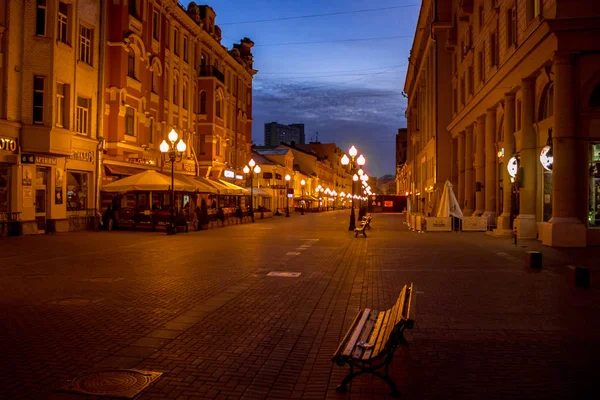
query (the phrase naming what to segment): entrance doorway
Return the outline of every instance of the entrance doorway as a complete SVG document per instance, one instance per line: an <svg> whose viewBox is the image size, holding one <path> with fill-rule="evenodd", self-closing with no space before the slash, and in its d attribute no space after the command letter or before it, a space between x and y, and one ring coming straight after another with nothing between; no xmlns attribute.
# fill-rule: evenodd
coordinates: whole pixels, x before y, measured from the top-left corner
<svg viewBox="0 0 600 400"><path fill-rule="evenodd" d="M37 224L38 233L46 233L47 229L46 219L48 204L47 186L48 186L48 167L36 167L35 192L35 217Z"/></svg>

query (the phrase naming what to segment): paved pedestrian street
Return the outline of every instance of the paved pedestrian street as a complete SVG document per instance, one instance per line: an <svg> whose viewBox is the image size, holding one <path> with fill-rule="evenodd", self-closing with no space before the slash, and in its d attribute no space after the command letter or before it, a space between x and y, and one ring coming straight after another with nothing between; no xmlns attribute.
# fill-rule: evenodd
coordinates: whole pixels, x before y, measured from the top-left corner
<svg viewBox="0 0 600 400"><path fill-rule="evenodd" d="M375 214L366 238L356 238L347 230L349 210L282 217L218 229L170 236L148 232L90 232L0 239L0 355L0 399L80 399L97 397L55 391L79 375L101 369L133 368L164 373L135 399L345 399L389 398L386 383L365 374L353 381L348 394L334 391L349 369L332 364L331 357L359 310L366 307L378 310L390 309L404 284L414 282L418 291L415 328L407 331L408 347L399 347L390 371L405 399L597 399L600 350L600 292L594 280L599 272L592 262L592 286L588 289L569 287L566 272L568 254L555 249L544 250L544 267L538 272L525 267L525 253L536 243L514 245L509 239L493 238L480 233L409 233L402 215ZM301 273L296 277L267 275L272 271Z"/></svg>

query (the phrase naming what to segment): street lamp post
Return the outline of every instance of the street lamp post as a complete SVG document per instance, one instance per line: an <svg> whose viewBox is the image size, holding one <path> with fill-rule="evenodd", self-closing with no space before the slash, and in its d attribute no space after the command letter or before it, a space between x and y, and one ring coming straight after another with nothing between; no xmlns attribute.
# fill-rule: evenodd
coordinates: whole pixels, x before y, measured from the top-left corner
<svg viewBox="0 0 600 400"><path fill-rule="evenodd" d="M306 182L303 178L300 183L301 183L302 198L301 211L301 215L304 215L304 207L305 203L304 198L304 187L306 183Z"/></svg>
<svg viewBox="0 0 600 400"><path fill-rule="evenodd" d="M352 194L353 196L355 193L355 186L354 182L358 181L359 177L355 172L358 165L362 171L362 166L365 164L366 160L364 156L360 154L357 158L358 151L353 145L348 152L351 158L344 154L341 160L342 165L350 165L351 173L353 173ZM354 206L355 204L353 200L352 204L350 217L350 221L348 230L353 231L356 226Z"/></svg>
<svg viewBox="0 0 600 400"><path fill-rule="evenodd" d="M285 178L286 182L286 217L290 217L289 208L289 184L291 177L289 174L286 174Z"/></svg>
<svg viewBox="0 0 600 400"><path fill-rule="evenodd" d="M182 139L178 140L178 135L174 128L168 134L169 145L166 140L163 140L159 147L161 152L166 155L168 155L168 160L171 164L171 218L170 225L167 226L167 234L176 234L175 223L175 204L174 181L174 164L181 161L183 157L183 154L186 150L186 145Z"/></svg>
<svg viewBox="0 0 600 400"><path fill-rule="evenodd" d="M261 168L256 163L253 159L251 159L248 164L243 169L243 171L247 176L249 173L250 177L251 194L250 201L250 206L251 220L253 224L255 221L254 217L253 202L253 181L254 173L258 174L257 175L261 172Z"/></svg>

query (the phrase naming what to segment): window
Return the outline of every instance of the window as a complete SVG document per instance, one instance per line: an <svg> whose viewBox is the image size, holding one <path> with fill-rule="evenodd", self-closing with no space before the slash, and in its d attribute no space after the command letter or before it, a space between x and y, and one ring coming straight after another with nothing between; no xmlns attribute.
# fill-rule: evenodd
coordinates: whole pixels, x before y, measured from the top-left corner
<svg viewBox="0 0 600 400"><path fill-rule="evenodd" d="M205 91L201 91L200 94L200 114L206 114L206 93Z"/></svg>
<svg viewBox="0 0 600 400"><path fill-rule="evenodd" d="M216 96L215 109L216 107L216 116L220 118L222 117L222 112L221 108L222 106L221 97L220 93L217 93Z"/></svg>
<svg viewBox="0 0 600 400"><path fill-rule="evenodd" d="M479 10L479 29L480 31L483 29L484 21L484 9L483 5L480 5Z"/></svg>
<svg viewBox="0 0 600 400"><path fill-rule="evenodd" d="M135 61L136 63L135 57L135 53L133 49L130 49L128 53L128 76L131 78L136 78L135 69Z"/></svg>
<svg viewBox="0 0 600 400"><path fill-rule="evenodd" d="M153 68L152 73L152 91L153 93L157 93L158 83L158 75L157 73Z"/></svg>
<svg viewBox="0 0 600 400"><path fill-rule="evenodd" d="M172 101L174 103L172 104L178 105L178 81L176 77L175 77L173 81Z"/></svg>
<svg viewBox="0 0 600 400"><path fill-rule="evenodd" d="M535 8L536 8L535 3L537 3L537 0L526 0L526 21L529 22L534 18Z"/></svg>
<svg viewBox="0 0 600 400"><path fill-rule="evenodd" d="M537 120L541 121L552 116L553 116L554 88L553 83L549 83L544 89L540 100L539 119Z"/></svg>
<svg viewBox="0 0 600 400"><path fill-rule="evenodd" d="M88 189L89 173L83 172L67 171L67 193L66 197L67 205L67 211L74 211L87 209L88 203Z"/></svg>
<svg viewBox="0 0 600 400"><path fill-rule="evenodd" d="M90 119L91 112L90 110L91 100L86 98L81 97L77 97L76 118L76 132L84 135L88 135L89 131Z"/></svg>
<svg viewBox="0 0 600 400"><path fill-rule="evenodd" d="M195 85L194 85L192 97L193 101L192 109L194 113L198 113L199 112L198 107L199 103L197 95L197 89Z"/></svg>
<svg viewBox="0 0 600 400"><path fill-rule="evenodd" d="M200 136L199 134L199 153L201 154L205 154L205 135L201 134Z"/></svg>
<svg viewBox="0 0 600 400"><path fill-rule="evenodd" d="M56 127L64 127L65 119L65 85L61 83L57 83L56 94Z"/></svg>
<svg viewBox="0 0 600 400"><path fill-rule="evenodd" d="M36 35L42 36L46 36L46 30L47 0L37 0L36 9Z"/></svg>
<svg viewBox="0 0 600 400"><path fill-rule="evenodd" d="M465 80L464 75L460 80L460 99L461 105L464 105L465 103Z"/></svg>
<svg viewBox="0 0 600 400"><path fill-rule="evenodd" d="M182 104L183 108L187 110L188 108L187 99L188 95L187 90L187 84L185 83L183 83L182 92L182 96L183 96L182 100Z"/></svg>
<svg viewBox="0 0 600 400"><path fill-rule="evenodd" d="M179 36L179 31L176 29L174 29L173 40L173 51L175 55L178 55L179 53L179 46L178 42Z"/></svg>
<svg viewBox="0 0 600 400"><path fill-rule="evenodd" d="M185 62L188 62L188 41L187 37L184 36L183 41L183 58Z"/></svg>
<svg viewBox="0 0 600 400"><path fill-rule="evenodd" d="M590 143L589 150L589 191L590 195L589 202L589 207L588 226L591 227L596 228L600 227L600 143Z"/></svg>
<svg viewBox="0 0 600 400"><path fill-rule="evenodd" d="M165 26L165 46L168 50L170 46L170 25L169 21L166 21Z"/></svg>
<svg viewBox="0 0 600 400"><path fill-rule="evenodd" d="M457 88L456 90L456 86L454 89L453 87L453 107L454 113L457 113L458 109Z"/></svg>
<svg viewBox="0 0 600 400"><path fill-rule="evenodd" d="M154 119L152 118L150 119L149 130L149 135L148 142L149 144L153 144L154 142Z"/></svg>
<svg viewBox="0 0 600 400"><path fill-rule="evenodd" d="M472 65L468 67L468 76L469 94L471 94L471 96L474 92L474 69Z"/></svg>
<svg viewBox="0 0 600 400"><path fill-rule="evenodd" d="M216 156L221 156L221 137L217 136L216 149Z"/></svg>
<svg viewBox="0 0 600 400"><path fill-rule="evenodd" d="M499 59L498 47L497 38L497 34L495 33L491 35L490 36L490 50L491 66L493 67L498 65Z"/></svg>
<svg viewBox="0 0 600 400"><path fill-rule="evenodd" d="M153 31L153 39L155 40L159 40L159 20L160 22L159 16L160 16L158 11L154 10L153 13L153 17L152 24L153 28L152 33Z"/></svg>
<svg viewBox="0 0 600 400"><path fill-rule="evenodd" d="M57 40L66 44L69 44L68 37L68 5L63 2L59 2L58 23Z"/></svg>
<svg viewBox="0 0 600 400"><path fill-rule="evenodd" d="M164 93L163 95L165 100L168 100L169 98L169 88L168 73L165 69L164 74Z"/></svg>
<svg viewBox="0 0 600 400"><path fill-rule="evenodd" d="M86 27L80 24L80 33L79 60L88 64L92 66L92 46L93 30Z"/></svg>
<svg viewBox="0 0 600 400"><path fill-rule="evenodd" d="M129 14L137 19L141 19L142 12L141 7L141 3L138 3L139 0L129 0L129 5L128 3L129 10Z"/></svg>
<svg viewBox="0 0 600 400"><path fill-rule="evenodd" d="M125 133L126 135L135 136L135 112L133 108L132 107L128 107L126 108L125 121Z"/></svg>
<svg viewBox="0 0 600 400"><path fill-rule="evenodd" d="M483 50L478 53L478 59L479 77L481 82L485 82L485 55L484 50ZM483 49L485 49L485 41L483 44Z"/></svg>
<svg viewBox="0 0 600 400"><path fill-rule="evenodd" d="M514 45L516 45L517 41L517 32L516 9L508 9L507 12L507 47Z"/></svg>
<svg viewBox="0 0 600 400"><path fill-rule="evenodd" d="M34 76L34 87L33 110L33 123L44 123L44 105L45 83L45 78L41 76Z"/></svg>
<svg viewBox="0 0 600 400"><path fill-rule="evenodd" d="M600 107L600 84L596 85L589 100L588 105L590 108Z"/></svg>

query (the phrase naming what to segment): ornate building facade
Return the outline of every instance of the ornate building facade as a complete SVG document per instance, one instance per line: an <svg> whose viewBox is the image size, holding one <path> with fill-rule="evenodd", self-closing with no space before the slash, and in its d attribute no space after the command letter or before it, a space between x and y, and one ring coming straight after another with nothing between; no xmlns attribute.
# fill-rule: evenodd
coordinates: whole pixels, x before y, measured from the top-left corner
<svg viewBox="0 0 600 400"><path fill-rule="evenodd" d="M108 2L107 34L104 91L104 102L105 182L136 173L143 169L164 169L166 164L158 147L173 128L188 146L183 158L175 167L177 173L215 178L220 178L225 168L239 173L251 156L252 90L253 68L252 41L246 37L229 50L221 44L221 30L215 23L216 13L207 5L199 6L192 1L185 10L176 0L131 0Z"/></svg>
<svg viewBox="0 0 600 400"><path fill-rule="evenodd" d="M453 183L465 215L484 215L497 234L509 234L515 229L519 238L536 238L550 246L583 246L600 244L600 168L600 40L600 3L581 0L450 0L434 2L427 0L422 5L406 86L409 97L409 143L420 143L420 137L434 136L439 144L432 182L425 182L428 187L443 184L447 176ZM420 101L418 80L419 72L443 71L447 78L435 74L424 83L430 100ZM419 125L429 115L449 116L436 127ZM421 49L425 43L436 48L438 57L427 58ZM418 178L411 181L418 188L423 180Z"/></svg>

